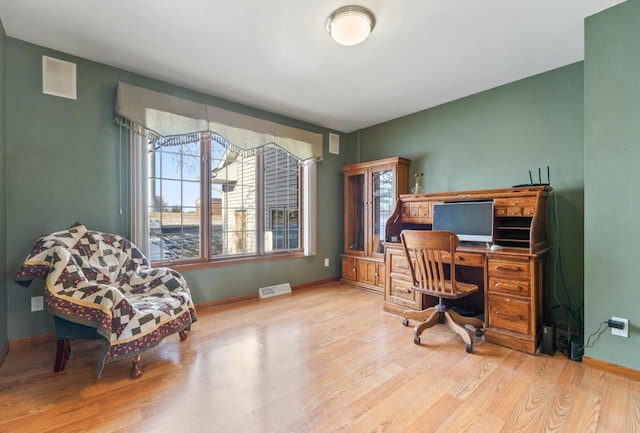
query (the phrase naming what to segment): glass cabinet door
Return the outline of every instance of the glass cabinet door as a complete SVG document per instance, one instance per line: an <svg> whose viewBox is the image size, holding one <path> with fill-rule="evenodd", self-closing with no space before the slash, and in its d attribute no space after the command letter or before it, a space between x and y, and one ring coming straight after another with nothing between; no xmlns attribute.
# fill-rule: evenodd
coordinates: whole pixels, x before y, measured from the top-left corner
<svg viewBox="0 0 640 433"><path fill-rule="evenodd" d="M346 238L346 249L352 251L360 252L364 253L365 249L365 177L364 173L356 173L348 176L346 180L346 195L345 212Z"/></svg>
<svg viewBox="0 0 640 433"><path fill-rule="evenodd" d="M386 222L393 212L395 205L393 180L394 176L392 168L372 172L372 203L373 207L372 212L372 253L384 253L385 233Z"/></svg>

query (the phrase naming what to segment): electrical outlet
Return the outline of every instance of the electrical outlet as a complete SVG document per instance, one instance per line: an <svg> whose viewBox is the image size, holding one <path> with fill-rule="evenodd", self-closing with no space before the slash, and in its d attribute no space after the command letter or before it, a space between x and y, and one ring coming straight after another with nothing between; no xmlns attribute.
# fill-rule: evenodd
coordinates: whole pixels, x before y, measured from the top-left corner
<svg viewBox="0 0 640 433"><path fill-rule="evenodd" d="M329 258L325 258L324 261L324 265L325 267L329 267Z"/></svg>
<svg viewBox="0 0 640 433"><path fill-rule="evenodd" d="M31 311L33 312L38 311L42 311L44 307L43 304L43 296L36 296L31 298Z"/></svg>
<svg viewBox="0 0 640 433"><path fill-rule="evenodd" d="M620 318L616 317L612 317L611 320L614 321L619 322L624 324L624 327L621 329L611 328L612 334L612 335L624 337L628 338L629 336L629 320L627 319Z"/></svg>

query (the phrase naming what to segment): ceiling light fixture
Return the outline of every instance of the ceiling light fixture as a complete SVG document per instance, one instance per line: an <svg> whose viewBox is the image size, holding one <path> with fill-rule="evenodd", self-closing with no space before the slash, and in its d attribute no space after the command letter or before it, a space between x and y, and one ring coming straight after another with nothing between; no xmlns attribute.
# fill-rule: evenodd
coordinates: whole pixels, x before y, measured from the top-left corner
<svg viewBox="0 0 640 433"><path fill-rule="evenodd" d="M334 40L341 45L350 46L356 45L364 41L369 35L375 26L375 17L371 11L361 6L345 6L334 11L327 20L326 25L326 29Z"/></svg>

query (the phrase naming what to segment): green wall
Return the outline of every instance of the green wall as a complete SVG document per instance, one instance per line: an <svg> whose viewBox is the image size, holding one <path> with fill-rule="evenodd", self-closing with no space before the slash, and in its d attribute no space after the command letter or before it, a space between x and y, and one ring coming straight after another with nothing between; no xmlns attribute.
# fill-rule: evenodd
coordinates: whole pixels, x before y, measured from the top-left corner
<svg viewBox="0 0 640 433"><path fill-rule="evenodd" d="M568 306L567 292L574 310L583 302L583 217L584 213L583 168L583 63L576 63L571 65L506 85L430 109L365 129L360 132L358 152L362 161L397 155L411 159L410 178L416 173L424 173L423 188L426 192L439 192L509 187L513 185L529 182L529 170L533 171L537 180L537 169L541 168L546 182L546 166L550 167L554 197L557 201L562 265L568 291L558 281L557 290L552 290L559 272L554 271L557 248L556 229L551 230L553 248L550 259L551 277L548 298L551 306L559 302ZM556 319L566 319L557 308L552 316ZM356 147L358 140L356 132L349 137ZM550 223L554 220L551 212Z"/></svg>
<svg viewBox="0 0 640 433"><path fill-rule="evenodd" d="M597 330L601 323L613 316L630 319L630 339L613 336L607 328L598 339L592 339L593 347L586 349L585 355L640 370L640 281L637 275L640 240L640 184L637 179L640 165L640 0L630 0L587 19L586 25L585 78L585 279L585 331L587 335Z"/></svg>
<svg viewBox="0 0 640 433"><path fill-rule="evenodd" d="M6 227L6 128L6 72L6 34L2 23L0 19L0 258L0 296L0 353L8 342L7 323L7 286L5 282L7 277L6 266L6 236L7 232Z"/></svg>
<svg viewBox="0 0 640 433"><path fill-rule="evenodd" d="M6 255L8 296L8 336L9 340L51 332L53 320L47 312L30 313L30 296L42 295L43 285L39 280L26 289L13 283L13 275L39 236L65 228L78 221L92 229L128 235L127 148L123 148L122 183L119 174L120 130L113 122L116 83L121 81L209 104L323 133L325 137L325 158L318 166L318 227L317 256L290 260L184 272L196 303L257 292L259 287L286 282L296 284L336 277L340 274L339 261L342 245L342 167L345 157L328 154L328 130L192 91L125 71L43 48L6 37L7 61L7 174L7 244L11 246ZM72 100L41 94L41 58L46 55L77 63L78 99ZM123 193L124 211L122 217L119 212L121 189ZM331 267L324 268L324 257L330 258Z"/></svg>
<svg viewBox="0 0 640 433"><path fill-rule="evenodd" d="M342 165L397 155L412 159L411 173L424 172L423 186L427 192L506 187L528 181L528 170L550 167L559 224L558 232L553 225L548 302L568 304L567 292L573 308L585 304L585 334L595 331L601 322L614 315L631 319L631 339L612 337L607 329L586 351L587 356L640 370L638 292L633 274L640 237L639 213L640 191L633 176L640 162L640 121L640 0L630 0L586 20L586 60L341 137L341 156L326 154L318 169L318 256L311 258L219 268L185 273L197 302L253 293L261 286L281 282L283 274L293 284L337 276L342 245ZM43 293L41 284L26 290L12 283L13 274L37 237L80 221L92 228L128 235L128 219L119 215L119 190L126 191L126 151L123 168L125 179L121 187L119 176L119 129L111 122L117 80L321 132L325 130L107 66L52 51L6 37L0 25L0 153L1 158L0 217L0 251L6 252L0 271L6 283L0 286L0 347L5 340L51 332L51 317L46 313L29 313L30 297ZM78 101L72 101L41 94L41 56L45 54L78 63ZM332 259L328 270L321 265L325 256ZM558 267L561 263L567 290L563 287ZM550 221L555 221L552 205Z"/></svg>

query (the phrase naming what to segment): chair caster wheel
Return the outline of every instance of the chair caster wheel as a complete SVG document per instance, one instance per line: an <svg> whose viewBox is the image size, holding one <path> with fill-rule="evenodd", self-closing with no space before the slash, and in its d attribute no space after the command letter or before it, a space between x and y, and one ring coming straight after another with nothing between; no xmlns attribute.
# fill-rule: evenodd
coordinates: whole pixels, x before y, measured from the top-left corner
<svg viewBox="0 0 640 433"><path fill-rule="evenodd" d="M472 345L465 345L465 349L467 353L471 353L473 352L473 348Z"/></svg>
<svg viewBox="0 0 640 433"><path fill-rule="evenodd" d="M475 333L476 337L482 337L484 335L484 331L481 329L476 329Z"/></svg>
<svg viewBox="0 0 640 433"><path fill-rule="evenodd" d="M420 337L419 336L415 336L413 341L415 345L420 345L421 341Z"/></svg>
<svg viewBox="0 0 640 433"><path fill-rule="evenodd" d="M408 327L409 325L409 320L405 318L402 322L403 326Z"/></svg>

